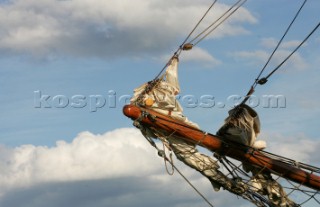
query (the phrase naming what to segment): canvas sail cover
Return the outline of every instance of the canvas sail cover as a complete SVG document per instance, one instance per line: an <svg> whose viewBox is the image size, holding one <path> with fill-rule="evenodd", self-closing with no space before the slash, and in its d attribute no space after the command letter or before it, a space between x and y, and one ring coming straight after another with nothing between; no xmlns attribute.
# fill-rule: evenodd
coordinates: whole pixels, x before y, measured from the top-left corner
<svg viewBox="0 0 320 207"><path fill-rule="evenodd" d="M154 86L151 91L146 92L146 89L149 85L149 83L145 83L134 90L134 94L132 100L131 98L131 103L136 103L141 94L143 95L142 99L139 104L143 106L149 107L158 112L163 114L168 115L176 119L184 122L196 128L200 128L198 125L188 120L186 116L183 115L183 109L176 97L180 92L180 87L178 77L178 65L179 61L178 57L173 57L170 61L170 63L166 69L165 74L166 75L157 80Z"/></svg>
<svg viewBox="0 0 320 207"><path fill-rule="evenodd" d="M237 106L233 109L228 112L229 116L225 120L224 125L218 130L217 135L219 135L226 139L259 149L262 149L266 147L265 141L260 140L258 141L256 140L258 135L260 132L260 120L258 115L256 111L247 105L243 104Z"/></svg>

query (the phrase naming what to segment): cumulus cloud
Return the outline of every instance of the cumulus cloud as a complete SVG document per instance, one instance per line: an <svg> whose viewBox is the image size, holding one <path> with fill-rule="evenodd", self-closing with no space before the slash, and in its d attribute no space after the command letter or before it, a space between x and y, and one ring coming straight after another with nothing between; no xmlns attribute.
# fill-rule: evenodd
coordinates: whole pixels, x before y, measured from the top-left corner
<svg viewBox="0 0 320 207"><path fill-rule="evenodd" d="M173 43L177 44L177 39L186 36L210 4L210 1L188 1L176 0L169 3L158 0L149 1L145 0L130 1L78 0L45 0L41 1L31 0L16 0L0 6L0 51L4 54L25 54L40 57L51 55L64 55L94 57L113 57L154 53L168 49ZM246 33L245 29L240 26L230 26L230 24L243 23L255 23L255 18L245 9L240 9L232 20L225 24L225 28L216 32L216 36L229 35L234 35ZM227 6L219 3L214 13L216 15L223 12ZM207 22L213 21L209 18Z"/></svg>
<svg viewBox="0 0 320 207"><path fill-rule="evenodd" d="M43 182L62 181L69 181L89 179L95 179L113 177L117 177L129 174L133 176L138 175L132 166L136 163L136 167L144 168L144 173L150 173L156 170L151 159L144 159L138 162L136 157L149 157L150 150L142 141L139 133L134 130L121 129L101 135L94 135L88 132L84 132L80 134L74 139L72 143L67 143L63 141L59 141L56 146L51 148L44 146L25 145L12 149L1 147L1 169L0 180L3 191L6 188L25 187L34 184ZM124 143L124 138L127 138ZM136 156L131 156L133 154Z"/></svg>
<svg viewBox="0 0 320 207"><path fill-rule="evenodd" d="M58 141L55 146L50 147L44 146L25 145L14 148L0 146L0 206L30 207L57 206L61 207L78 206L84 207L93 206L97 207L108 206L176 206L207 206L182 178L177 175L168 177L163 166L163 160L157 156L155 151L142 136L139 130L131 128L122 128L99 135L95 135L89 132L82 132L70 143L63 141ZM188 178L209 198L219 203L223 203L225 198L234 198L233 202L238 202L236 198L227 192L214 193L210 182L195 171L180 163L176 163Z"/></svg>
<svg viewBox="0 0 320 207"><path fill-rule="evenodd" d="M275 48L277 43L272 39L264 39L261 41L261 45L266 48L252 51L237 51L232 53L232 56L237 59L251 60L248 62L252 65L258 65L262 67L267 61L272 52L266 49ZM279 65L283 60L285 60L295 47L299 44L298 41L290 41L288 42L284 42L283 47L280 47L275 53L269 63L268 67L270 67L273 69ZM295 52L283 65L283 70L290 71L299 71L304 70L308 68L308 64L304 57L298 52Z"/></svg>
<svg viewBox="0 0 320 207"><path fill-rule="evenodd" d="M268 48L274 49L277 45L279 41L273 38L262 38L260 43L263 47ZM281 43L279 47L283 49L294 49L302 42L297 40L292 40L290 41L286 41ZM307 43L305 43L304 45L305 47Z"/></svg>
<svg viewBox="0 0 320 207"><path fill-rule="evenodd" d="M255 64L253 65L259 64L267 60L268 56L267 52L263 50L257 50L255 51L239 51L232 53L232 56L237 59L249 59L251 60L251 64Z"/></svg>
<svg viewBox="0 0 320 207"><path fill-rule="evenodd" d="M72 142L58 141L54 147L25 145L14 148L0 146L0 206L31 207L64 207L75 206L84 207L93 206L97 207L108 206L129 207L142 206L208 206L179 175L168 176L163 168L163 160L157 157L155 151L143 137L138 129L128 128L122 128L99 135L95 135L89 132L81 132ZM278 154L302 161L307 161L319 163L320 158L316 152L320 146L319 142L310 140L305 137L297 137L293 140L288 141L284 136L273 136L268 141L270 150ZM238 200L234 195L225 191L214 192L209 181L198 173L179 162L175 162L178 167L203 194L216 206L250 206L248 202L242 199Z"/></svg>
<svg viewBox="0 0 320 207"><path fill-rule="evenodd" d="M182 53L181 58L184 62L189 62L187 61L194 62L199 62L205 65L215 66L222 63L221 62L221 61L212 56L210 53L205 50L198 47L196 47L191 50L193 51L188 51L184 53Z"/></svg>
<svg viewBox="0 0 320 207"><path fill-rule="evenodd" d="M282 156L301 162L307 163L312 165L319 166L320 164L320 156L317 152L320 146L320 141L311 139L306 136L302 134L299 134L295 136L288 137L278 133L266 133L261 135L261 139L267 140L268 146L267 150L278 155Z"/></svg>
<svg viewBox="0 0 320 207"><path fill-rule="evenodd" d="M180 62L194 63L199 64L205 67L210 68L211 68L217 65L221 64L221 61L217 59L213 56L206 50L199 47L194 47L192 50L188 51L183 51L180 56L180 58L179 56ZM173 54L169 54L162 56L159 58L154 58L159 61L164 62L168 61L172 55Z"/></svg>

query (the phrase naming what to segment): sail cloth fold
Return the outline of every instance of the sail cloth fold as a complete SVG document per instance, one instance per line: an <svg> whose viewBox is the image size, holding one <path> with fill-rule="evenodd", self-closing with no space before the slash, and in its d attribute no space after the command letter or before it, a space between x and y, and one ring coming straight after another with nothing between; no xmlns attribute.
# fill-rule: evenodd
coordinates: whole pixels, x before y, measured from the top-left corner
<svg viewBox="0 0 320 207"><path fill-rule="evenodd" d="M258 115L256 111L247 105L242 104L237 106L233 109L228 112L229 116L225 120L225 122L222 127L218 130L217 134L225 139L261 150L266 147L266 142L262 140L256 140L258 135L260 132L260 120ZM259 193L259 194L266 195L271 203L276 206L285 207L290 207L299 206L290 200L280 184L272 178L270 172L264 171L260 168L250 165L246 163L242 163L243 168L247 173L251 172L252 176L250 180L250 185L252 190Z"/></svg>
<svg viewBox="0 0 320 207"><path fill-rule="evenodd" d="M274 180L269 172L262 172L260 168L252 168L251 172L253 176L252 177L250 181L251 189L258 193L262 195L266 195L271 203L276 206L283 207L297 207L301 206L297 204L292 201L288 196L281 185L275 180Z"/></svg>
<svg viewBox="0 0 320 207"><path fill-rule="evenodd" d="M152 109L160 113L170 116L175 119L182 121L192 127L199 129L198 125L188 120L183 114L183 109L175 96L180 92L180 87L178 79L178 58L174 56L166 69L165 78L159 80L150 92L145 93L148 83L146 83L134 90L134 95L130 103L136 103L143 92L144 94L142 100L139 104ZM165 138L159 131L154 130L143 127L141 128L142 132L145 136L162 138L161 140L168 143L166 144L173 151L178 159L188 166L198 171L209 179L216 191L217 191L222 187L231 191L232 190L238 194L243 193L245 188L237 188L232 180L219 171L219 165L217 161L211 157L198 152L195 145L173 135Z"/></svg>
<svg viewBox="0 0 320 207"><path fill-rule="evenodd" d="M261 140L257 141L257 137L260 132L260 120L258 115L256 111L247 105L243 104L237 106L233 109L229 111L229 116L225 120L224 125L218 130L217 134L227 139L249 146L253 147L257 149L262 149L266 148L266 142Z"/></svg>
<svg viewBox="0 0 320 207"><path fill-rule="evenodd" d="M177 99L176 100L176 95L180 93L180 87L178 79L178 65L179 61L178 57L174 56L171 60L165 72L165 76L163 76L159 79L154 81L157 81L151 91L146 90L151 82L147 83L140 86L134 90L134 94L132 100L131 98L131 103L136 103L141 95L143 94L142 100L137 104L147 107L151 108L156 111L163 114L168 115L175 119L182 121L196 128L200 128L197 124L192 122L188 120L186 116L183 115L183 109L181 105Z"/></svg>
<svg viewBox="0 0 320 207"><path fill-rule="evenodd" d="M199 152L194 145L184 141L180 138L175 136L171 136L167 138L167 139L170 144L170 148L172 149L178 159L188 166L196 170L209 179L215 191L219 191L221 187L225 189L238 195L243 194L247 188L245 184L241 181L236 181L229 178L220 171L219 172L220 165L219 167L218 161L206 155Z"/></svg>

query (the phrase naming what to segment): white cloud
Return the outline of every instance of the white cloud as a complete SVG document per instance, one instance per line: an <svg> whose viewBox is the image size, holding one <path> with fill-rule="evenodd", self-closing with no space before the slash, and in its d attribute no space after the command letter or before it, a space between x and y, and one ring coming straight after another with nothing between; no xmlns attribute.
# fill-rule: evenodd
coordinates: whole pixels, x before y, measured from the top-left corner
<svg viewBox="0 0 320 207"><path fill-rule="evenodd" d="M179 57L180 61L180 62L187 63L196 63L201 65L207 68L211 68L217 65L221 64L221 61L212 56L209 52L203 49L198 47L194 47L192 50L186 51L182 51L182 52ZM171 56L170 53L159 58L154 58L157 60L162 61L160 62L165 62L169 60Z"/></svg>
<svg viewBox="0 0 320 207"><path fill-rule="evenodd" d="M71 181L93 179L112 178L128 176L141 176L153 173L159 169L159 165L154 162L154 150L150 148L138 130L130 129L120 129L101 135L94 135L88 132L81 132L70 144L63 141L58 141L55 147L25 145L12 149L2 147L1 162L0 184L3 191L6 187L12 188L45 182L54 182ZM143 169L142 172L135 169Z"/></svg>
<svg viewBox="0 0 320 207"><path fill-rule="evenodd" d="M14 148L1 146L0 151L0 202L0 206L31 207L41 207L45 205L49 207L58 207L77 206L84 207L93 206L97 207L108 206L154 206L208 206L177 173L173 176L168 176L165 172L162 159L157 156L155 151L142 136L139 130L131 128L121 128L98 136L88 132L81 132L70 144L60 140L54 147L26 145ZM305 137L298 137L289 141L284 136L270 136L268 150L274 151L278 154L302 161L319 162L320 159L316 152L319 147L319 142L310 140ZM176 165L207 198L216 206L241 206L249 206L249 203L225 191L214 192L209 181L198 173L175 160Z"/></svg>
<svg viewBox="0 0 320 207"><path fill-rule="evenodd" d="M320 157L319 153L317 153L320 146L320 140L313 140L309 138L302 134L297 134L296 136L292 136L288 137L278 133L265 133L260 136L261 140L266 140L268 144L267 151L274 153L278 155L282 156L301 162L307 163L312 165L319 166L320 162Z"/></svg>
<svg viewBox="0 0 320 207"><path fill-rule="evenodd" d="M261 42L262 47L263 46L267 48L263 49L251 51L238 51L231 54L237 59L242 59L246 60L249 59L249 63L253 65L259 65L263 66L267 61L272 52L265 49L271 48L275 48L276 44L273 39L263 39ZM284 42L284 46L279 48L274 54L269 63L267 67L273 70L289 56L297 44L300 44L296 41L292 41L288 42ZM281 67L282 69L279 71L284 71L284 70L288 72L305 70L308 66L308 64L304 57L303 58L299 52L295 52Z"/></svg>
<svg viewBox="0 0 320 207"><path fill-rule="evenodd" d="M222 62L213 57L210 53L205 50L198 47L194 47L191 51L186 51L181 54L181 60L183 60L183 62L189 62L187 61L194 62L199 62L204 64L205 65L209 65L210 63L211 67L212 67L221 63Z"/></svg>
<svg viewBox="0 0 320 207"><path fill-rule="evenodd" d="M267 52L266 52L263 50L257 50L255 51L239 51L232 53L232 56L237 59L249 59L251 64L259 64L267 60L268 56Z"/></svg>
<svg viewBox="0 0 320 207"><path fill-rule="evenodd" d="M262 38L260 44L264 47L270 49L274 49L277 45L279 41L273 38ZM302 42L298 40L292 40L290 41L285 41L280 44L279 48L284 49L294 49ZM307 43L305 43L304 45L305 47Z"/></svg>
<svg viewBox="0 0 320 207"><path fill-rule="evenodd" d="M132 1L128 0L123 1L83 0L45 0L41 1L29 0L16 0L0 6L0 52L12 54L26 54L38 57L44 57L51 54L96 57L112 57L131 54L131 55L157 53L169 48L174 43L176 44L177 38L185 37L211 3L207 1L188 1L176 0L169 3L158 0L149 1L145 0ZM216 36L241 34L247 31L240 26L230 26L230 24L243 23L255 23L255 18L245 9L240 9L229 23L224 24L225 28L216 32ZM217 4L214 15L221 13L228 6L221 4ZM205 21L212 22L211 18Z"/></svg>
<svg viewBox="0 0 320 207"><path fill-rule="evenodd" d="M52 207L82 206L84 207L93 206L97 207L104 206L154 206L208 206L177 173L173 176L168 176L165 171L162 159L157 156L155 150L142 136L139 130L131 128L122 128L98 136L88 132L82 132L70 143L59 141L52 147L28 145L12 148L1 146L0 151L0 206L8 206L41 207L45 206ZM233 202L239 202L234 195L224 191L217 193L213 191L210 182L195 171L178 162L174 162L179 168L201 192L216 203L223 203L225 198L234 198ZM240 203L246 203L242 199Z"/></svg>

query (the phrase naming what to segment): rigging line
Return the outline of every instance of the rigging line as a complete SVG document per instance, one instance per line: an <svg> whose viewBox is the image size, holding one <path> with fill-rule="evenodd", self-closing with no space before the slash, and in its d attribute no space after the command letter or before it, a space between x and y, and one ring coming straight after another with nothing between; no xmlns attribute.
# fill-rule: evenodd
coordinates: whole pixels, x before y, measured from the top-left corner
<svg viewBox="0 0 320 207"><path fill-rule="evenodd" d="M235 179L239 178L239 176L236 171L236 169L235 169L227 162L225 161L227 160L225 156L221 156L219 160L227 170L234 180ZM232 169L232 170L229 169L228 164Z"/></svg>
<svg viewBox="0 0 320 207"><path fill-rule="evenodd" d="M276 159L283 162L287 162L286 163L297 167L297 166L293 164L298 163L295 160L287 158L283 156L277 155L270 152L264 151L260 151L260 153L261 153L269 157L269 158ZM310 165L304 163L298 162L299 168L305 169L310 171L313 172L319 173L320 172L320 168Z"/></svg>
<svg viewBox="0 0 320 207"><path fill-rule="evenodd" d="M248 189L246 193L247 195L247 200L251 201L252 202L257 205L257 204L261 204L259 206L263 204L263 206L267 206L265 205L268 204L268 206L275 207L274 205L267 200L264 196L259 194L260 193L254 192L258 189L254 186L249 184L249 179L246 184L252 189ZM237 172L241 173L242 175L251 179L251 178L255 176L250 176L242 170L232 162L225 157L224 156L225 160L230 167L233 168L234 171ZM248 197L248 194L252 196L252 198ZM239 177L237 178L243 179L243 177ZM245 198L245 196L241 196L244 198ZM259 200L259 201L257 200L258 198ZM262 168L261 171L263 170Z"/></svg>
<svg viewBox="0 0 320 207"><path fill-rule="evenodd" d="M304 6L307 0L303 0L305 1L303 3L294 17L288 27L283 35L275 48L272 53L269 57L266 63L260 72L252 86L252 87L256 87L255 86L257 83L262 74L266 67L269 63L275 53L279 47L285 37L293 24L300 13L300 12Z"/></svg>
<svg viewBox="0 0 320 207"><path fill-rule="evenodd" d="M209 206L214 207L206 197L191 183L182 173L174 164L174 163L170 161L167 157L164 157L164 159L166 159L173 167L180 175L196 192L200 195Z"/></svg>
<svg viewBox="0 0 320 207"><path fill-rule="evenodd" d="M191 44L193 42L206 32L221 19L228 13L238 4L242 1L244 0L238 0L237 2L226 11L216 20L210 25L199 34L190 41Z"/></svg>
<svg viewBox="0 0 320 207"><path fill-rule="evenodd" d="M254 192L249 190L248 192L243 195L240 196L243 197L245 199L250 200L248 201L252 202L256 204L259 203L259 204L265 206L267 205L263 204L264 203L266 203L269 205L267 206L272 206L274 207L273 205L268 202L265 198L258 194ZM162 156L165 155L162 151L161 154L158 150L158 154ZM168 159L167 156L165 159ZM170 163L170 161L168 160L167 161ZM162 134L160 137L163 136ZM163 141L162 139L159 140ZM251 176L246 175L249 177ZM176 169L177 171L179 170L177 169ZM232 170L235 171L235 169ZM259 201L257 200L258 198L259 200ZM228 161L227 159L226 161ZM181 176L183 176L182 174ZM262 204L261 202L262 202L263 202Z"/></svg>
<svg viewBox="0 0 320 207"><path fill-rule="evenodd" d="M214 1L207 10L195 26L191 31L189 34L182 43L180 47L178 48L174 54L169 60L159 73L154 80L158 78L164 70L169 64L173 57L177 55L181 50L183 45L187 42L190 37L196 29L206 16L208 13L210 11L217 1L218 0L214 0Z"/></svg>
<svg viewBox="0 0 320 207"><path fill-rule="evenodd" d="M259 79L269 63L275 53L279 47L285 37L293 24L300 13L305 4L307 0L304 0L303 4L302 4L297 12L281 38L273 51L269 57L267 61L261 70L251 87L247 93L247 94L244 99L241 103L240 105L244 104L250 97L254 92L255 87L256 87L260 80ZM265 80L267 79L262 79Z"/></svg>
<svg viewBox="0 0 320 207"><path fill-rule="evenodd" d="M174 168L171 164L171 171L170 173L167 165L167 160L164 158L165 167L168 175L172 176L174 173ZM163 144L163 152L166 157L166 150L165 152L166 147L164 142L162 142ZM172 153L171 151L169 155L170 156L170 160L173 164Z"/></svg>
<svg viewBox="0 0 320 207"><path fill-rule="evenodd" d="M319 28L320 24L320 21L315 27L301 43L286 57L274 70L265 77L259 80L258 83L260 84L259 82L260 80L267 81L267 79L283 65L297 50L304 44L315 31ZM262 83L263 84L266 82Z"/></svg>
<svg viewBox="0 0 320 207"><path fill-rule="evenodd" d="M198 193L209 206L214 207L206 197L192 184L176 166L167 156L164 152L164 151L159 149L158 147L152 139L145 136L145 137L150 144L158 151L158 155L161 157L163 157L166 161L170 163L172 167L176 170L185 181ZM162 141L161 138L160 141Z"/></svg>
<svg viewBox="0 0 320 207"><path fill-rule="evenodd" d="M215 4L217 1L218 0L214 0L214 1L202 17L198 22L193 29L182 43L180 47L181 48L188 40L192 34L203 20L208 13Z"/></svg>
<svg viewBox="0 0 320 207"><path fill-rule="evenodd" d="M239 166L235 165L235 164L225 157L224 158L225 160L228 165L235 171L243 175L244 176L251 177L241 169L240 170L240 166L244 166L243 165L242 161L241 164Z"/></svg>
<svg viewBox="0 0 320 207"><path fill-rule="evenodd" d="M270 153L271 152L264 151L260 151L262 154L272 159L277 159L277 160L294 167L298 167L292 163L296 163L297 162L293 160L285 157ZM309 167L304 165L307 165L299 162L299 166L301 166L297 168L303 169L310 170L310 171L318 173L319 172L319 168L315 167L310 165ZM218 137L217 137L221 142L226 143L228 143L223 140ZM236 146L229 142L228 142L229 145L234 146ZM255 149L251 147L248 148L256 150ZM314 180L315 182L319 182L320 181ZM156 117L162 119L164 119L161 117ZM253 155L252 155L252 156L256 157ZM167 121L169 121L168 119ZM239 146L238 144L237 146ZM275 174L277 174L276 172Z"/></svg>
<svg viewBox="0 0 320 207"><path fill-rule="evenodd" d="M173 57L174 57L181 53L182 47L188 40L193 33L203 20L205 18L209 11L210 11L217 1L218 0L214 0L214 2L212 3L204 14L195 26L191 31L189 34L182 43L180 47L178 48L174 54L169 60L159 73L155 78L154 80L158 78L162 73L165 69L170 63Z"/></svg>
<svg viewBox="0 0 320 207"><path fill-rule="evenodd" d="M182 50L183 45L185 44L192 34L203 20L208 13L215 4L217 1L218 0L214 0L214 1L210 6L207 11L206 11L202 17L186 38L182 43L181 45L171 57L167 62L165 65L155 77L151 82L149 85L149 90L153 90L152 89L155 85L156 80L157 80L166 68L170 65L171 61L174 57L178 57L180 54ZM143 95L147 93L147 89L145 89L140 95L138 99L141 99Z"/></svg>
<svg viewBox="0 0 320 207"><path fill-rule="evenodd" d="M220 22L208 32L194 44L194 46L196 45L204 39L210 34L219 26L224 22L233 14L248 0L239 0L232 8L238 4L240 1L240 3L234 10L229 13L229 10L230 12L230 9L222 16L226 15L228 16L224 17L221 22ZM227 15L227 14L228 12L229 14ZM211 24L210 28L212 26Z"/></svg>

